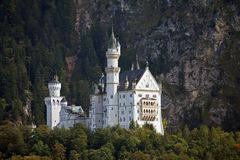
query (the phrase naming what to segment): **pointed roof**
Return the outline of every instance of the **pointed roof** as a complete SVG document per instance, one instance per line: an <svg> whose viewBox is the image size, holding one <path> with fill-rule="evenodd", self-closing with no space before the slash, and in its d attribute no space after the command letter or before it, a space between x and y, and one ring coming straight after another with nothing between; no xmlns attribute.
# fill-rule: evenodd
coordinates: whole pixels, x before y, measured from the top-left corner
<svg viewBox="0 0 240 160"><path fill-rule="evenodd" d="M138 60L138 55L135 56L135 61L136 62L132 63L131 70L139 70L140 68L140 66Z"/></svg>
<svg viewBox="0 0 240 160"><path fill-rule="evenodd" d="M59 77L56 75L54 75L53 79L49 82L52 83L61 83L59 81Z"/></svg>
<svg viewBox="0 0 240 160"><path fill-rule="evenodd" d="M138 60L138 55L136 55L136 69L140 69L139 63Z"/></svg>
<svg viewBox="0 0 240 160"><path fill-rule="evenodd" d="M112 32L110 38L108 47L111 48L116 48L118 44L114 34L113 27L112 25Z"/></svg>
<svg viewBox="0 0 240 160"><path fill-rule="evenodd" d="M126 90L125 86L126 80L126 76L129 83L129 85L127 89L131 89L132 87L132 82L136 82L136 85L141 78L145 71L144 69L137 69L133 70L127 71L120 73L119 78L119 90Z"/></svg>
<svg viewBox="0 0 240 160"><path fill-rule="evenodd" d="M146 69L149 69L149 64L147 60L146 63Z"/></svg>
<svg viewBox="0 0 240 160"><path fill-rule="evenodd" d="M134 64L132 62L131 70L134 70Z"/></svg>
<svg viewBox="0 0 240 160"><path fill-rule="evenodd" d="M62 102L67 102L66 98L64 96L61 101Z"/></svg>
<svg viewBox="0 0 240 160"><path fill-rule="evenodd" d="M105 77L103 73L102 74L99 80L99 84L97 85L101 85L104 84L105 80Z"/></svg>

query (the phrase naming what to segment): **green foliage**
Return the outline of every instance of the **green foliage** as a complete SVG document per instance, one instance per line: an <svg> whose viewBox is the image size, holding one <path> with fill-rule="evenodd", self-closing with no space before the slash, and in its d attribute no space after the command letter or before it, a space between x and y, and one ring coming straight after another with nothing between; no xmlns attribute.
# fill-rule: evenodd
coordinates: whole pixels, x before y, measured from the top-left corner
<svg viewBox="0 0 240 160"><path fill-rule="evenodd" d="M66 159L65 156L65 147L61 144L57 143L53 146L52 153L53 160L65 160Z"/></svg>
<svg viewBox="0 0 240 160"><path fill-rule="evenodd" d="M41 141L39 141L33 145L32 149L31 147L31 152L36 155L45 156L50 156L50 150L47 144L44 144L43 141L39 140Z"/></svg>
<svg viewBox="0 0 240 160"><path fill-rule="evenodd" d="M45 124L45 107L43 101L43 97L45 97L47 92L46 83L52 78L53 74L57 73L64 78L66 70L65 61L65 56L76 54L78 47L78 39L74 29L75 17L75 11L73 2L66 0L60 2L54 1L35 1L27 0L25 1L5 0L0 2L0 85L0 99L4 99L6 103L5 108L1 107L0 123L6 119L10 119L13 121L20 121L24 124L30 124L34 121L38 124ZM28 104L31 110L32 108L33 114L23 112L24 108ZM62 80L65 82L66 78Z"/></svg>
<svg viewBox="0 0 240 160"><path fill-rule="evenodd" d="M14 154L23 154L25 153L26 145L24 141L23 134L22 130L14 124L9 122L5 122L7 123L1 126L0 127L0 140L1 146L0 144L0 149L3 154L3 156L10 156Z"/></svg>
<svg viewBox="0 0 240 160"><path fill-rule="evenodd" d="M157 159L161 160L170 159L168 160L181 159L187 160L196 159L239 159L240 155L240 132L226 132L219 128L208 128L207 126L203 126L189 130L186 125L183 130L179 130L176 134L165 133L165 135L161 135L157 133L149 127L138 128L133 128L129 130L123 129L118 126L110 128L97 129L96 131L92 132L87 129L85 125L79 124L69 129L56 128L50 131L46 126L40 126L30 133L28 128L24 129L11 123L7 123L4 125L0 126L0 140L1 158L5 159L9 158L14 159L67 159L75 160L78 159L89 160L108 159L106 160L121 159L123 160L128 159L133 160L144 159Z"/></svg>

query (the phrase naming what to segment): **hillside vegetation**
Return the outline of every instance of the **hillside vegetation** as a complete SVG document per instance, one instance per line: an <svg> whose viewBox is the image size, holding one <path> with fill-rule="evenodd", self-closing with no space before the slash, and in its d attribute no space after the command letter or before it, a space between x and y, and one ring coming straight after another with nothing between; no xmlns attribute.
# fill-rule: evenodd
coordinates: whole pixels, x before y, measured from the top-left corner
<svg viewBox="0 0 240 160"><path fill-rule="evenodd" d="M118 0L101 1L89 0L65 0L61 1L53 0L2 0L0 4L0 122L7 120L14 122L19 122L24 125L33 123L38 125L45 124L45 117L46 111L43 100L48 94L47 84L55 73L59 75L62 86L61 94L66 96L70 104L82 105L87 114L89 107L89 95L92 91L92 85L97 82L106 65L105 54L109 35L112 25L122 47L122 51L119 63L122 71L130 69L131 64L134 60L135 54L139 55L140 66L144 66L146 60L149 61L150 69L158 80L162 82L163 86L162 104L163 116L169 123L168 129L173 131L183 127L187 123L191 129L205 123L209 126L220 126L229 131L239 130L240 126L239 118L240 114L240 90L239 86L240 76L239 56L240 32L240 16L239 11L240 5L239 1L219 0L213 1L183 0L145 0L128 1Z"/></svg>
<svg viewBox="0 0 240 160"><path fill-rule="evenodd" d="M192 130L190 130L186 127L181 131L171 134L167 133L163 136L155 132L151 125L146 125L142 128L132 125L131 130L122 129L118 126L111 128L98 129L94 132L89 131L84 125L77 125L70 129L61 129L57 128L50 130L45 126L41 126L32 131L25 127L18 127L10 123L6 123L0 127L0 140L1 144L0 149L0 158L3 159L9 158L13 160L18 159L28 160L35 159L61 159L78 160L76 159L89 160L100 160L104 159L109 160L119 159L126 160L147 160L151 159L162 160L173 160L177 159L186 160L200 160L204 159L208 160L231 159L239 159L240 155L240 132L225 132L219 128L209 128L206 126L201 126Z"/></svg>

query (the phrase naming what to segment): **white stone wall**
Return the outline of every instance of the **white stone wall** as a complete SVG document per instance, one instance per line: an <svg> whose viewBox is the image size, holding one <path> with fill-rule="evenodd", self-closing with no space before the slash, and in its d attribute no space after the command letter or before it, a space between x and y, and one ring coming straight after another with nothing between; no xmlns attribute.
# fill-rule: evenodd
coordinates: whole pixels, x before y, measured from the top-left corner
<svg viewBox="0 0 240 160"><path fill-rule="evenodd" d="M157 83L154 78L148 70L146 71L136 86L136 89L133 90L119 91L116 93L117 106L113 105L113 101L107 97L112 93L114 88L109 87L108 94L103 96L101 100L98 100L98 96L95 97L93 105L93 108L100 108L103 110L98 110L98 114L96 113L96 109L94 110L95 120L95 125L100 118L102 121L103 126L99 126L99 128L104 127L113 126L119 124L123 128L128 128L131 121L137 122L140 126L144 125L145 123L149 123L153 125L158 133L163 134L162 119L161 114L161 87ZM141 119L141 104L140 102L142 98L149 99L155 99L157 106L157 115L154 121L145 121ZM96 115L99 115L99 118L97 121Z"/></svg>
<svg viewBox="0 0 240 160"><path fill-rule="evenodd" d="M74 114L67 111L66 108L62 108L60 114L60 121L58 125L58 127L65 128L69 128L74 126L74 124L80 123L85 124L85 125L90 127L90 124L88 123L90 120L91 119L78 115L80 114Z"/></svg>
<svg viewBox="0 0 240 160"><path fill-rule="evenodd" d="M118 59L107 59L107 67L109 68L114 67L118 67Z"/></svg>
<svg viewBox="0 0 240 160"><path fill-rule="evenodd" d="M60 97L61 83L56 82L58 83L52 82L54 83L49 82L51 83L48 83L49 95L51 97Z"/></svg>
<svg viewBox="0 0 240 160"><path fill-rule="evenodd" d="M119 105L119 125L123 128L129 128L129 125L131 121L133 118L133 107L134 105L133 100L133 96L134 96L132 91L120 91L118 95Z"/></svg>
<svg viewBox="0 0 240 160"><path fill-rule="evenodd" d="M61 107L60 103L63 97L46 97L45 99L45 103L47 110L47 124L49 128L53 128L57 126L60 121L60 113Z"/></svg>
<svg viewBox="0 0 240 160"><path fill-rule="evenodd" d="M103 126L103 117L102 119L103 113L103 99L102 95L99 95L95 97L95 107L96 105L95 112L95 120L96 128L102 128Z"/></svg>
<svg viewBox="0 0 240 160"><path fill-rule="evenodd" d="M134 121L138 123L141 126L145 124L145 123L149 123L153 125L155 127L156 131L163 134L162 120L161 113L161 96L159 91L136 91L135 100L135 106L136 104L134 111L135 116L134 117ZM141 111L140 100L143 98L149 98L147 97L156 99L157 103L158 103L157 108L157 118L153 121L145 121L141 120L140 113L141 115Z"/></svg>
<svg viewBox="0 0 240 160"><path fill-rule="evenodd" d="M118 67L118 61L120 54L120 47L119 49L115 48L111 48L110 50L109 48L106 54L107 60L106 77L107 77L106 81L106 85L107 101L106 105L104 105L104 122L107 122L102 125L106 126L113 126L117 124L118 124L118 96L117 89L119 82L119 73L120 69Z"/></svg>

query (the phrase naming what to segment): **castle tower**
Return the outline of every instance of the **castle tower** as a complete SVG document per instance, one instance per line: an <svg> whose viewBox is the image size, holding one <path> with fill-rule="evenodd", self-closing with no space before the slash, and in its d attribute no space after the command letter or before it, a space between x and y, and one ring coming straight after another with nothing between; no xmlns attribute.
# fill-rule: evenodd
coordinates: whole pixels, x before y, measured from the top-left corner
<svg viewBox="0 0 240 160"><path fill-rule="evenodd" d="M53 80L48 83L49 95L49 97L45 97L45 99L44 99L47 111L47 124L49 128L53 128L58 125L58 124L60 121L60 117L61 103L62 97L60 96L61 84L58 80L58 76L56 75L55 75Z"/></svg>
<svg viewBox="0 0 240 160"><path fill-rule="evenodd" d="M120 45L118 41L116 39L114 35L113 28L112 31L111 37L109 43L108 49L106 53L107 63L107 67L105 68L106 76L106 85L107 101L108 101L106 105L106 126L113 126L117 124L118 124L118 103L117 88L119 84L119 75L120 69L118 66L118 62L120 55Z"/></svg>

